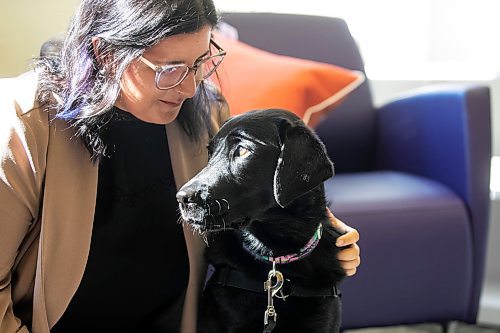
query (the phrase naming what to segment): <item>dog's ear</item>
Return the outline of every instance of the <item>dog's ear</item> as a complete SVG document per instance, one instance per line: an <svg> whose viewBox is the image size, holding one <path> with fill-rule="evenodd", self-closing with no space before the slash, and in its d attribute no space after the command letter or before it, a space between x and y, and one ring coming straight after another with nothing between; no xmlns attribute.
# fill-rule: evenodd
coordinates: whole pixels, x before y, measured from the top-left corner
<svg viewBox="0 0 500 333"><path fill-rule="evenodd" d="M282 208L298 197L319 185L334 174L333 165L328 156L324 145L313 131L301 122L292 122L288 120L284 120L279 124L279 129L281 144L281 151L276 168L274 178L274 195L276 201Z"/></svg>

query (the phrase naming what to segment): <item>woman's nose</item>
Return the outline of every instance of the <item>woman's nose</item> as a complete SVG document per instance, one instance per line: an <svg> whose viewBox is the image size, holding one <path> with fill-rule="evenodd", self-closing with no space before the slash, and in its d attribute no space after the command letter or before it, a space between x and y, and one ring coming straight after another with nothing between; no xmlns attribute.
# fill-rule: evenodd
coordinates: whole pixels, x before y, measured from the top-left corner
<svg viewBox="0 0 500 333"><path fill-rule="evenodd" d="M187 98L192 98L195 94L197 86L196 77L195 73L191 71L190 71L184 80L179 84L178 91L180 93Z"/></svg>

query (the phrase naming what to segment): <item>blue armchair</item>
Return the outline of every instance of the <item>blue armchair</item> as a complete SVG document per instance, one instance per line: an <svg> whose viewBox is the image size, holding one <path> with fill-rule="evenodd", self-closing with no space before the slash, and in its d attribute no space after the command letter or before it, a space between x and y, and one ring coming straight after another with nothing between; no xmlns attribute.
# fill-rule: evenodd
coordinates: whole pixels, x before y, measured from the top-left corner
<svg viewBox="0 0 500 333"><path fill-rule="evenodd" d="M369 82L365 82L315 129L324 142L335 165L336 175L325 184L333 213L361 232L362 263L356 276L349 278L342 284L344 312L343 325L344 329L428 322L444 323L454 320L472 323L476 321L484 271L489 209L489 171L491 147L490 100L488 87L474 85L432 86L407 95L377 109L373 106ZM339 65L348 68L364 71L363 61L345 22L341 19L300 15L260 13L223 13L223 20L238 29L240 40L259 48L281 54Z"/></svg>

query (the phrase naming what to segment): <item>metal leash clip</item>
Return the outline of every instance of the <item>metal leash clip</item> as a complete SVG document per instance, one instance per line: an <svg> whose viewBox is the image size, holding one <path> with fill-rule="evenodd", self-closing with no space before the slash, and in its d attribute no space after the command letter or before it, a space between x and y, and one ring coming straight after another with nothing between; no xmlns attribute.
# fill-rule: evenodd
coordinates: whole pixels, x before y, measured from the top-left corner
<svg viewBox="0 0 500 333"><path fill-rule="evenodd" d="M272 270L268 274L268 279L264 283L264 289L267 293L268 302L264 317L264 332L271 332L274 327L275 327L277 319L277 314L274 307L273 301L273 297L280 291L283 286L284 279L282 273L275 269L275 262L273 262L273 266ZM273 285L273 278L276 281Z"/></svg>

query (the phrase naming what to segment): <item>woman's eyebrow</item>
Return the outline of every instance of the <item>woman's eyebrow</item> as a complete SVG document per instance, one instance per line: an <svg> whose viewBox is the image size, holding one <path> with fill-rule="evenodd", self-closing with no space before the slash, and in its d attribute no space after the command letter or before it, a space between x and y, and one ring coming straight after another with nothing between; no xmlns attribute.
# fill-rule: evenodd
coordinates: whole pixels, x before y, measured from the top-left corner
<svg viewBox="0 0 500 333"><path fill-rule="evenodd" d="M186 64L186 62L185 61L177 60L173 60L175 61L171 61L164 63L167 65L171 65ZM211 50L207 50L207 51L198 57L194 62L194 64L201 60L208 55L209 55L210 51Z"/></svg>

